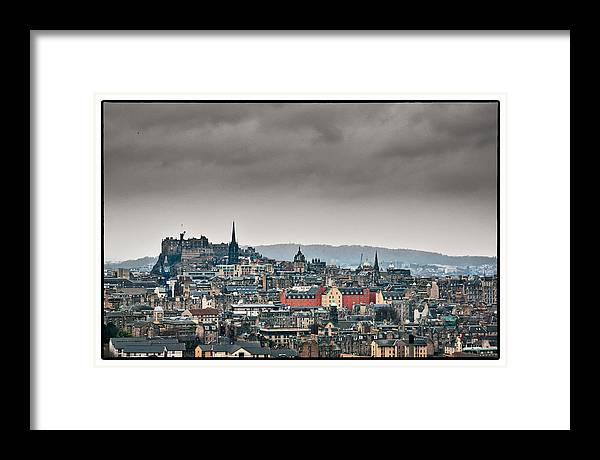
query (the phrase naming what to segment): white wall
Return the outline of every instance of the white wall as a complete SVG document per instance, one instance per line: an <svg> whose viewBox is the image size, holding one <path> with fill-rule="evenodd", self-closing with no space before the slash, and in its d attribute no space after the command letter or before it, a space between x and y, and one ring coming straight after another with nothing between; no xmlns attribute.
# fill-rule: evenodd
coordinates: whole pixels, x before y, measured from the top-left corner
<svg viewBox="0 0 600 460"><path fill-rule="evenodd" d="M35 331L35 427L44 429L101 428L126 429L246 428L243 420L230 419L219 397L202 401L202 409L214 415L208 420L196 417L192 406L173 417L174 405L156 406L154 417L113 417L112 406L126 406L130 394L104 391L117 381L132 388L151 380L156 386L207 378L224 394L233 393L241 380L250 393L285 402L293 393L295 405L311 401L314 395L304 390L323 380L338 389L339 400L330 400L330 418L320 420L301 415L283 420L260 420L256 428L356 428L356 420L365 420L367 428L449 428L447 419L432 417L428 402L411 398L386 401L386 411L374 417L371 407L362 409L344 402L351 389L381 381L419 381L423 392L433 393L440 381L486 381L470 389L472 400L485 400L489 417L478 418L463 410L452 417L452 428L568 428L570 423L569 347L560 347L547 354L531 355L519 352L544 338L545 331L562 330L569 341L570 250L569 245L570 42L568 34L508 34L412 33L284 35L207 33L203 34L64 34L35 33L33 47L35 132L32 138L35 154L36 250ZM501 298L503 360L498 364L441 363L299 362L254 362L197 360L184 363L100 362L100 182L98 101L101 95L155 97L156 92L172 98L268 98L400 98L483 97L500 94L503 101L502 221ZM531 275L539 268L561 270L563 286L559 293L541 300L531 285ZM54 287L62 282L55 265L66 245L79 248L71 257L71 296L57 298ZM254 400L236 400L240 412L252 412ZM411 418L397 417L396 413L411 413ZM69 348L69 355L54 352ZM57 330L68 330L70 334L55 334ZM267 394L263 382L270 382Z"/></svg>

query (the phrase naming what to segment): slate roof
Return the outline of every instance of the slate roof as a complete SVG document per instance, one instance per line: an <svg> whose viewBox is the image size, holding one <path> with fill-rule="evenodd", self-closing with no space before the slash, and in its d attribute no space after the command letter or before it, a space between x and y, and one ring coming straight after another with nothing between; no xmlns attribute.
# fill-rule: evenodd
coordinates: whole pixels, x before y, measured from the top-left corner
<svg viewBox="0 0 600 460"><path fill-rule="evenodd" d="M285 349L274 349L270 351L270 355L274 358L294 358L298 356L298 352L295 350L287 348L283 348Z"/></svg>
<svg viewBox="0 0 600 460"><path fill-rule="evenodd" d="M349 330L355 327L357 323L356 321L353 321L339 320L337 323L338 328L341 329Z"/></svg>
<svg viewBox="0 0 600 460"><path fill-rule="evenodd" d="M375 342L378 346L383 347L391 347L396 345L396 340L394 339L377 339L379 340L375 340Z"/></svg>
<svg viewBox="0 0 600 460"><path fill-rule="evenodd" d="M349 321L372 321L373 319L374 318L370 315L350 315L347 317Z"/></svg>
<svg viewBox="0 0 600 460"><path fill-rule="evenodd" d="M376 309L383 308L390 308L390 304L384 303L374 303L376 304L372 304L371 307Z"/></svg>
<svg viewBox="0 0 600 460"><path fill-rule="evenodd" d="M311 286L308 290L296 291L292 289L286 291L286 298L305 298L305 296L310 296L314 297L318 292L320 287L316 286Z"/></svg>
<svg viewBox="0 0 600 460"><path fill-rule="evenodd" d="M179 342L177 338L154 338L150 339L145 337L128 337L126 338L111 338L110 340L115 348L127 353L161 353L165 351L185 351L185 344Z"/></svg>
<svg viewBox="0 0 600 460"><path fill-rule="evenodd" d="M202 344L197 346L203 351L209 351L219 353L225 353L232 354L236 352L241 349L243 349L249 352L254 355L266 355L270 354L270 348L262 347L259 342L237 342L232 344L221 344L217 343L209 344Z"/></svg>
<svg viewBox="0 0 600 460"><path fill-rule="evenodd" d="M126 345L120 348L123 352L128 353L163 353L166 351L185 351L185 344L181 343L180 344L160 345L153 344L145 345L140 345L136 344Z"/></svg>
<svg viewBox="0 0 600 460"><path fill-rule="evenodd" d="M218 310L214 308L205 308L203 309L191 309L189 310L193 317L194 316L215 316L219 314Z"/></svg>
<svg viewBox="0 0 600 460"><path fill-rule="evenodd" d="M257 286L248 286L232 285L228 285L223 287L223 291L228 293L237 292L253 293L257 292Z"/></svg>
<svg viewBox="0 0 600 460"><path fill-rule="evenodd" d="M403 292L397 291L382 291L383 298L386 299L398 300L403 298Z"/></svg>
<svg viewBox="0 0 600 460"><path fill-rule="evenodd" d="M111 338L110 341L114 344L112 345L116 347L121 344L142 343L147 343L170 344L179 343L178 339L174 337L147 338L145 337L119 337L117 338Z"/></svg>
<svg viewBox="0 0 600 460"><path fill-rule="evenodd" d="M359 287L342 287L338 288L342 295L362 295L365 288Z"/></svg>

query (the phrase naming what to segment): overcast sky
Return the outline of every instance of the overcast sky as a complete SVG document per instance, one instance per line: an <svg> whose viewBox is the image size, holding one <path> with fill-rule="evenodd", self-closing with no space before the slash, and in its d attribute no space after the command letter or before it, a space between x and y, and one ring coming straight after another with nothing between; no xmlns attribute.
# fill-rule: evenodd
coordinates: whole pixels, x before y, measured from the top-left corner
<svg viewBox="0 0 600 460"><path fill-rule="evenodd" d="M105 189L105 260L121 260L159 254L161 238L178 235L183 226L187 237L206 235L211 242L229 242L232 220L236 220L236 232L240 245L287 243L357 244L433 251L451 255L496 255L496 141L497 129L496 104L478 103L292 103L242 103L104 103L105 145L104 157Z"/></svg>

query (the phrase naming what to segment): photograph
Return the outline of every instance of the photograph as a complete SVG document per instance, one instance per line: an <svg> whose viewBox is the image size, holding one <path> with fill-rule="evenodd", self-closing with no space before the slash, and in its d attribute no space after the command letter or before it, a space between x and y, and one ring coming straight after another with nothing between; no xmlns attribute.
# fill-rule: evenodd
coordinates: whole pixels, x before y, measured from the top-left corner
<svg viewBox="0 0 600 460"><path fill-rule="evenodd" d="M101 359L106 360L214 360L223 359L344 360L497 360L501 357L499 280L500 178L500 101L484 99L454 100L169 100L104 99L101 103L102 276L101 296Z"/></svg>

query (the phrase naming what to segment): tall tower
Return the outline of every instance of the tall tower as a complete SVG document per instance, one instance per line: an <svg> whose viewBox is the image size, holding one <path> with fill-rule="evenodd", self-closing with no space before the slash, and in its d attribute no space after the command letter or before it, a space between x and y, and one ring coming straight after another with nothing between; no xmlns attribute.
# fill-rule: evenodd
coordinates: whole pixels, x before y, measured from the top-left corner
<svg viewBox="0 0 600 460"><path fill-rule="evenodd" d="M380 273L378 261L378 255L376 250L374 265L373 268L373 282L375 285L379 284L380 278Z"/></svg>
<svg viewBox="0 0 600 460"><path fill-rule="evenodd" d="M304 273L306 269L306 260L304 255L301 251L300 247L299 245L298 250L298 251L294 257L293 266L294 264L294 271L302 273Z"/></svg>
<svg viewBox="0 0 600 460"><path fill-rule="evenodd" d="M235 222L233 222L231 242L229 243L228 256L228 264L237 264L239 261L239 247L236 241L235 230Z"/></svg>

